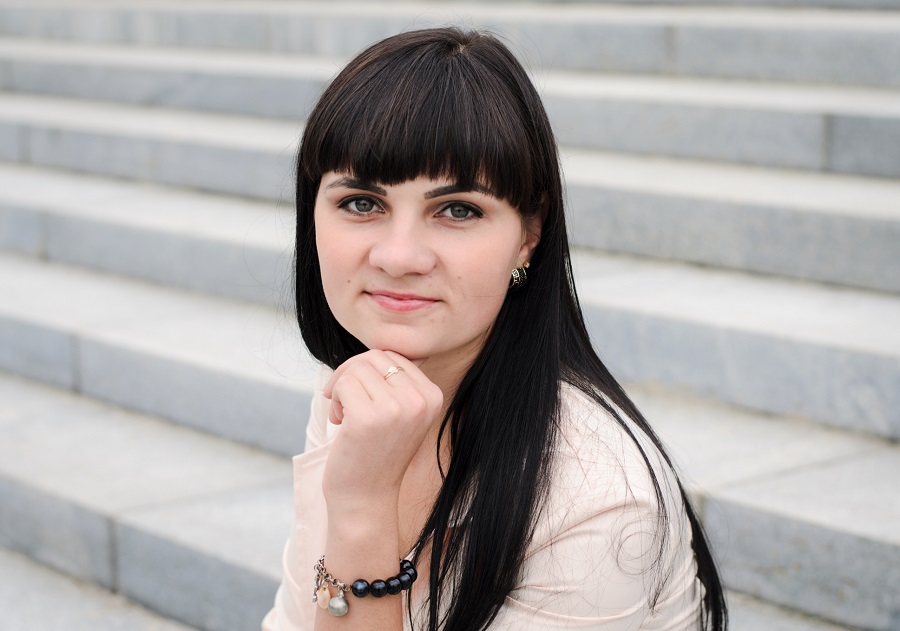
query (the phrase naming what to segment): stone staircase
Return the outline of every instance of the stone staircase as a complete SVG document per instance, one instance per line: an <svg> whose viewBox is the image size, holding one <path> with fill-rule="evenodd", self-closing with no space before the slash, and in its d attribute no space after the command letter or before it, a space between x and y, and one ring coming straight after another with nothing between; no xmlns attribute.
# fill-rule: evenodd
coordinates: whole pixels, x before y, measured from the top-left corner
<svg viewBox="0 0 900 631"><path fill-rule="evenodd" d="M343 60L375 39L406 29L449 23L490 27L508 37L533 70L562 144L579 289L598 349L666 440L697 500L732 594L733 631L900 631L900 241L900 0L707 0L683 7L680 2L481 3L0 0L0 477L0 629L235 630L257 629L279 582L281 549L292 519L290 455L302 450L313 368L290 315L292 157L305 113Z"/></svg>

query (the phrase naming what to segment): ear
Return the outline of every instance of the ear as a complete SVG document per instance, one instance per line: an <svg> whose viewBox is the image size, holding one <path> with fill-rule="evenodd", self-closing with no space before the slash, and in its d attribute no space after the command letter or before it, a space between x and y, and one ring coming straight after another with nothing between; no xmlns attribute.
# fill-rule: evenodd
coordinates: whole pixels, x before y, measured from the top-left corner
<svg viewBox="0 0 900 631"><path fill-rule="evenodd" d="M518 261L520 266L526 262L530 261L537 246L540 241L543 221L543 213L535 213L531 218L523 218L523 243L520 249Z"/></svg>

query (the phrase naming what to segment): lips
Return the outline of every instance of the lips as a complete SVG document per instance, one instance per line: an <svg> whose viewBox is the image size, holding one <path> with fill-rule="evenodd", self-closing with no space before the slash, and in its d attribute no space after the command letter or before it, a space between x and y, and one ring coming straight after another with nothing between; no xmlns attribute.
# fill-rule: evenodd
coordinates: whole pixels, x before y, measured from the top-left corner
<svg viewBox="0 0 900 631"><path fill-rule="evenodd" d="M379 306L390 311L401 312L409 312L429 308L439 301L438 300L420 295L378 290L366 292L372 299Z"/></svg>

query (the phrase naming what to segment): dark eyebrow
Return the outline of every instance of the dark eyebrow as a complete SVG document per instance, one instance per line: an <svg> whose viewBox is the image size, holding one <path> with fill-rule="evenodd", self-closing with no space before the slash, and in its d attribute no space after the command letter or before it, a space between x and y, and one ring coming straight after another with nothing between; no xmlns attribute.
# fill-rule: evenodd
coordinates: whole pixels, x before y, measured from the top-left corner
<svg viewBox="0 0 900 631"><path fill-rule="evenodd" d="M458 193L473 192L477 192L497 197L495 193L486 187L475 183L472 187L465 187L458 184L454 184L433 189L425 194L425 199L431 199L437 197Z"/></svg>
<svg viewBox="0 0 900 631"><path fill-rule="evenodd" d="M329 189L337 187L344 187L368 191L385 197L387 193L386 189L377 186L370 182L361 179L349 177L344 177L328 185L325 189Z"/></svg>

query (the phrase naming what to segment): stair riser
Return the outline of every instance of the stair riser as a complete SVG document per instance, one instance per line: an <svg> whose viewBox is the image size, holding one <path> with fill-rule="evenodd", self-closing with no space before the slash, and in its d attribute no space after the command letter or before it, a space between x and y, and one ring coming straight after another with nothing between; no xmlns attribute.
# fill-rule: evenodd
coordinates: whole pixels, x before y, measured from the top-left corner
<svg viewBox="0 0 900 631"><path fill-rule="evenodd" d="M875 116L753 108L745 105L707 106L622 98L564 96L547 91L544 100L560 142L574 147L641 154L659 155L818 171L828 171L885 177L900 177L900 117ZM261 77L250 74L225 76L215 73L165 71L16 61L7 60L10 69L2 86L6 90L118 101L138 104L285 118L300 120L307 114L324 84L322 80L299 77ZM26 131L22 143L37 142ZM176 155L166 156L179 167L183 166Z"/></svg>
<svg viewBox="0 0 900 631"><path fill-rule="evenodd" d="M116 587L113 553L113 526L109 519L88 508L76 505L32 487L27 482L0 475L0 545L19 551L43 563L74 577L91 582L111 590Z"/></svg>
<svg viewBox="0 0 900 631"><path fill-rule="evenodd" d="M64 129L45 126L13 125L14 130L3 129L4 123L0 121L0 140L4 135L14 141L0 149L0 159L9 161L147 181L247 197L275 199L290 191L292 184L290 177L294 156L290 147L291 139L286 138L284 151L257 150L189 142L176 142L84 130Z"/></svg>
<svg viewBox="0 0 900 631"><path fill-rule="evenodd" d="M288 456L302 452L311 392L291 389L218 372L212 369L113 345L78 334L22 322L9 318L0 318L0 369L86 394L95 398L170 420L212 434Z"/></svg>
<svg viewBox="0 0 900 631"><path fill-rule="evenodd" d="M324 88L326 81L322 77L268 76L234 70L230 73L101 65L73 62L49 62L9 58L0 61L0 86L3 90L165 107L300 120L305 117Z"/></svg>
<svg viewBox="0 0 900 631"><path fill-rule="evenodd" d="M900 241L900 224L886 220L800 211L786 207L767 207L670 195L654 195L632 190L617 190L600 186L568 184L571 233L575 245L607 251L670 259L892 292L900 292L900 260L897 256L897 245Z"/></svg>
<svg viewBox="0 0 900 631"><path fill-rule="evenodd" d="M291 275L292 260L288 253L234 242L217 242L187 235L159 232L37 211L9 209L0 206L0 247L24 254L105 271L162 284L284 309L289 308L291 287L287 285Z"/></svg>
<svg viewBox="0 0 900 631"><path fill-rule="evenodd" d="M272 605L279 581L271 576L265 576L144 531L127 524L119 524L117 528L117 555L120 589L123 595L152 609L204 631L239 631L258 628L261 621Z"/></svg>
<svg viewBox="0 0 900 631"><path fill-rule="evenodd" d="M614 374L627 381L660 384L688 389L699 395L769 413L810 418L822 424L900 440L900 391L895 387L900 381L900 365L890 359L728 328L719 328L607 308L587 302L585 308L595 346Z"/></svg>
<svg viewBox="0 0 900 631"><path fill-rule="evenodd" d="M273 576L266 576L155 535L116 516L74 504L31 487L27 483L0 476L0 545L16 550L75 578L87 581L117 592L166 616L186 623L203 631L239 631L256 627L271 606L279 581Z"/></svg>
<svg viewBox="0 0 900 631"><path fill-rule="evenodd" d="M239 376L224 374L205 367L183 363L169 358L156 357L99 341L83 340L81 344L81 370L82 392L86 395L158 417L169 419L190 427L288 457L303 451L306 425L312 392L294 390L249 380Z"/></svg>
<svg viewBox="0 0 900 631"><path fill-rule="evenodd" d="M703 26L659 19L587 21L580 14L565 22L548 13L548 19L498 17L495 11L468 10L463 24L495 29L514 43L524 58L535 67L567 68L613 72L664 74L892 86L900 85L900 69L889 61L900 56L900 43L895 32L857 29L793 28ZM288 11L231 10L184 10L141 8L94 8L8 6L0 9L0 33L15 36L200 48L231 48L346 56L355 54L367 44L398 32L460 21L460 13L443 9L388 13L375 9L348 13L335 6L329 15L328 9L295 7Z"/></svg>
<svg viewBox="0 0 900 631"><path fill-rule="evenodd" d="M730 502L708 499L704 509L704 523L718 557L726 585L730 588L850 626L875 631L893 631L900 620L900 548L874 542L848 533L799 522L785 520L776 515L746 508Z"/></svg>

